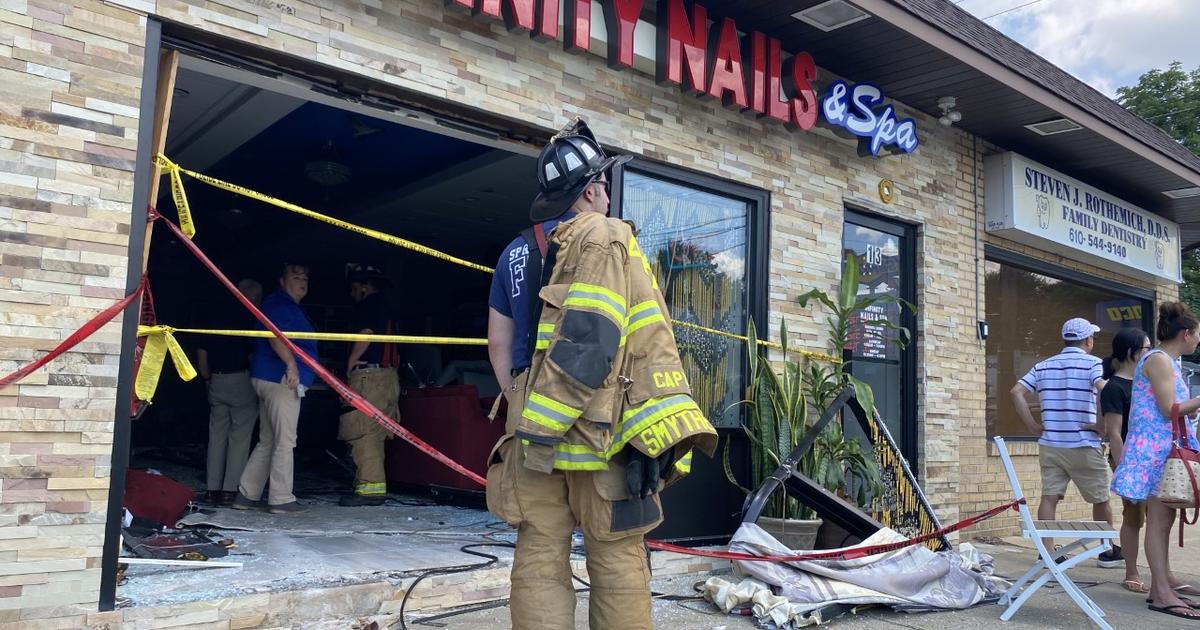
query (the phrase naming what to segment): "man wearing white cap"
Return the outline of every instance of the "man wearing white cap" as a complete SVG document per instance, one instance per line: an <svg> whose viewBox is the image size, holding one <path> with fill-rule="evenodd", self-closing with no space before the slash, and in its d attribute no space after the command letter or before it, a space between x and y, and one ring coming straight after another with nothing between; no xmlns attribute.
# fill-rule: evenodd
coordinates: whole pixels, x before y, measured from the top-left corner
<svg viewBox="0 0 1200 630"><path fill-rule="evenodd" d="M1101 449L1103 423L1097 423L1097 395L1105 385L1101 359L1090 353L1094 346L1094 334L1101 329L1084 318L1074 318L1064 322L1061 335L1065 346L1061 352L1038 363L1016 383L1010 392L1018 415L1031 432L1039 434L1039 460L1042 484L1042 493L1038 510L1038 520L1055 520L1058 501L1063 499L1069 482L1073 481L1086 501L1092 505L1093 520L1113 522L1109 501L1109 469ZM1041 408L1041 421L1036 420L1031 412L1027 395L1037 393ZM1099 560L1111 565L1120 552L1115 549L1100 555Z"/></svg>

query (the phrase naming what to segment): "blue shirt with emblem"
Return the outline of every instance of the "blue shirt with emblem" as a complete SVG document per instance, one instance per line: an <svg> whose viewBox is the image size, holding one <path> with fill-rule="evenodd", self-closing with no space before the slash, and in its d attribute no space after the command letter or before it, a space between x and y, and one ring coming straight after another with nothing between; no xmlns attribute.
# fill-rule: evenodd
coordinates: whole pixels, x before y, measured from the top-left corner
<svg viewBox="0 0 1200 630"><path fill-rule="evenodd" d="M315 328L301 307L282 289L268 296L264 301L262 311L279 329L285 332L315 332ZM271 347L268 339L258 339L255 344L250 371L251 377L277 383L282 381L286 372L286 366ZM306 387L310 386L314 379L314 373L306 364L297 357L296 361L300 383ZM313 358L317 359L318 342L314 340L292 340L298 347ZM265 331L265 327L259 323L258 328Z"/></svg>
<svg viewBox="0 0 1200 630"><path fill-rule="evenodd" d="M490 291L489 306L504 315L514 320L514 337L512 345L512 369L518 371L530 368L532 359L532 352L529 346L530 329L537 324L531 321L528 293L539 280L527 276L526 271L530 250L535 244L528 243L519 234L503 251L497 264ZM541 223L547 236L559 224L574 217L574 212Z"/></svg>

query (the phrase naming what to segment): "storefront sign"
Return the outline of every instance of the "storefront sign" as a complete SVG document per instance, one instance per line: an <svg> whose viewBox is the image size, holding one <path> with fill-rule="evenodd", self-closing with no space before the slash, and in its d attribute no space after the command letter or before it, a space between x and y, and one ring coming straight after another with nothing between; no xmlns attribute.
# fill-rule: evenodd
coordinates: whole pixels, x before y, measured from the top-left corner
<svg viewBox="0 0 1200 630"><path fill-rule="evenodd" d="M1009 151L985 159L985 192L987 231L1015 241L1054 251L1068 257L1151 280L1181 281L1179 232L1177 224L1107 194Z"/></svg>
<svg viewBox="0 0 1200 630"><path fill-rule="evenodd" d="M633 68L637 57L651 57L658 84L676 86L686 92L721 101L726 107L784 124L791 130L809 130L817 124L820 107L814 85L819 74L811 54L801 51L787 56L779 40L754 29L741 35L735 20L727 16L710 23L705 5L677 0L657 0L656 25L639 21L645 0L604 0L595 4L590 0L561 0L561 22L559 0L445 0L446 4L503 22L510 31L527 32L533 39L549 41L561 37L566 52L590 52L594 36L605 39L608 64L614 68ZM849 85L839 80L830 86L825 97L825 114L831 125L863 139L859 153L876 156L883 149L911 152L919 145L912 119L896 120L892 106L877 109L884 97L877 87L867 84ZM641 33L654 30L654 51L638 51ZM593 13L602 13L604 28L598 35L592 33Z"/></svg>
<svg viewBox="0 0 1200 630"><path fill-rule="evenodd" d="M827 122L834 127L842 129L860 138L860 154L877 156L881 149L889 148L909 154L916 149L919 143L915 122L910 118L897 120L892 105L877 109L883 103L883 94L881 89L871 83L860 83L852 86L840 80L831 84L822 100L822 112Z"/></svg>
<svg viewBox="0 0 1200 630"><path fill-rule="evenodd" d="M817 121L817 98L811 83L817 78L816 64L808 52L797 52L784 61L781 42L758 31L739 36L736 22L727 16L709 26L706 7L693 3L689 14L682 0L659 0L657 16L660 22L656 27L656 77L659 84L680 86L684 91L721 100L726 107L735 108L784 123L793 129L811 129Z"/></svg>

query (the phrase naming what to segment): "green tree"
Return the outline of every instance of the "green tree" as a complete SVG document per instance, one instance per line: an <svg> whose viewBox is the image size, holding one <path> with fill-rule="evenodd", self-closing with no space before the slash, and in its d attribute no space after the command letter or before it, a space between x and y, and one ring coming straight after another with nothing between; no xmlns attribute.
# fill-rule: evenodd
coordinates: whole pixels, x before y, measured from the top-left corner
<svg viewBox="0 0 1200 630"><path fill-rule="evenodd" d="M1188 73L1184 70L1181 63L1176 60L1166 70L1156 69L1144 73L1135 86L1118 88L1118 102L1129 110L1155 124L1194 153L1200 154L1200 66ZM1180 288L1180 299L1195 312L1200 313L1200 251L1195 250L1183 253L1182 266L1183 283Z"/></svg>
<svg viewBox="0 0 1200 630"><path fill-rule="evenodd" d="M1193 250L1183 254L1182 268L1183 282L1180 288L1180 300L1187 304L1195 313L1200 313L1200 276L1200 250Z"/></svg>
<svg viewBox="0 0 1200 630"><path fill-rule="evenodd" d="M1177 61L1171 63L1167 69L1154 69L1143 74L1135 86L1118 88L1118 102L1127 109L1158 126L1194 153L1200 154L1200 66L1188 73L1184 70L1181 63Z"/></svg>

